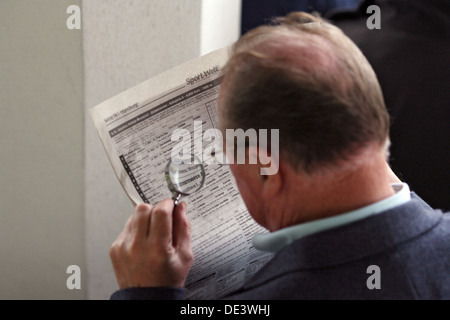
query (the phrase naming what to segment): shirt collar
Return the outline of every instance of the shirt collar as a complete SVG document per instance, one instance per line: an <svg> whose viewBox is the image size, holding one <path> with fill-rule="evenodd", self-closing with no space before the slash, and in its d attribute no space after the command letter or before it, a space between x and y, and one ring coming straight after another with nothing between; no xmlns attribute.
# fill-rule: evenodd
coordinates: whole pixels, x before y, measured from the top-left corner
<svg viewBox="0 0 450 320"><path fill-rule="evenodd" d="M319 232L345 225L388 210L406 203L411 199L409 186L405 183L391 184L396 193L387 198L356 210L330 217L316 220L305 223L284 228L274 232L266 234L257 234L252 239L254 247L263 251L275 252L296 240Z"/></svg>

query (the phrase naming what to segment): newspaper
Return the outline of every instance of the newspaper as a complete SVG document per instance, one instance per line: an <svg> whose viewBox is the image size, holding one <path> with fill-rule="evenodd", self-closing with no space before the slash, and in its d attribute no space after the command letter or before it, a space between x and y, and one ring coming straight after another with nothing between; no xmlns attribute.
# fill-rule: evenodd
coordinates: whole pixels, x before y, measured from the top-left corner
<svg viewBox="0 0 450 320"><path fill-rule="evenodd" d="M228 48L224 48L191 61L148 80L92 108L90 112L112 166L122 186L134 205L144 202L155 204L161 200L172 196L165 179L164 170L171 156L171 151L177 142L171 141L171 133L178 128L187 129L197 141L203 135L194 134L194 123L201 123L202 134L209 129L217 129L217 104L219 88L223 77L221 70L228 57ZM271 258L270 254L259 251L252 246L251 239L255 233L264 233L264 229L255 223L249 214L241 198L228 165L205 164L205 184L201 190L182 199L188 203L188 215L192 229L192 245L195 257L193 265L186 282L186 299L212 299L219 298L237 289Z"/></svg>

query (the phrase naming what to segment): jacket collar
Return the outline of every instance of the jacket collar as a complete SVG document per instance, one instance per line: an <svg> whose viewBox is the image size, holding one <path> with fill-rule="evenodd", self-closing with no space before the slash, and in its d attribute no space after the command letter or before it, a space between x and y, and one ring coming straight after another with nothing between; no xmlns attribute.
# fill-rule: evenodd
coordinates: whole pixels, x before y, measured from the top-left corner
<svg viewBox="0 0 450 320"><path fill-rule="evenodd" d="M327 267L357 260L389 250L418 236L435 227L442 218L442 212L431 208L413 192L410 199L407 203L379 214L340 227L325 231L297 240L281 249L257 274L244 285L244 289L256 286L286 273L297 271Z"/></svg>
<svg viewBox="0 0 450 320"><path fill-rule="evenodd" d="M263 251L275 252L298 239L320 232L354 222L368 217L372 215L380 213L404 204L411 199L409 186L405 183L391 184L396 193L388 198L352 211L325 218L320 219L288 227L274 232L263 234L257 234L252 239L254 247Z"/></svg>

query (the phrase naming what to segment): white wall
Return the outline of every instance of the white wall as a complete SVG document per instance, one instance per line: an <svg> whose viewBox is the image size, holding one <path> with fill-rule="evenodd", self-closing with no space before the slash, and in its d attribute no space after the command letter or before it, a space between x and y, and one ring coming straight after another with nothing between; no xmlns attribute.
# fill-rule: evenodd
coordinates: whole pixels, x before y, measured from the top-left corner
<svg viewBox="0 0 450 320"><path fill-rule="evenodd" d="M240 35L241 15L241 0L202 0L202 11L201 15L202 19L200 34L201 33L200 55L203 55L217 49L231 44L237 40Z"/></svg>
<svg viewBox="0 0 450 320"><path fill-rule="evenodd" d="M77 299L86 297L84 281L81 290L68 290L66 286L66 267L73 264L79 265L84 273L84 262L83 185L84 181L83 158L84 149L83 144L83 81L82 36L81 31L69 31L66 26L66 8L71 4L79 4L79 0L0 0L0 7L0 299Z"/></svg>

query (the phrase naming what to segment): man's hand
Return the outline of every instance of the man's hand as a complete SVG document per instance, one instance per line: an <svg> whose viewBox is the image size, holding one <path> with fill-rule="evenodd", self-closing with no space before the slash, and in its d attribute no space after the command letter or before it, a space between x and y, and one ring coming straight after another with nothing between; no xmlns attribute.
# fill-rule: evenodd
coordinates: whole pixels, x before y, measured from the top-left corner
<svg viewBox="0 0 450 320"><path fill-rule="evenodd" d="M120 288L141 287L183 287L193 261L193 255L191 245L190 226L186 213L186 203L180 203L175 209L173 200L166 199L153 206L146 204L141 204L136 207L134 212L127 221L123 231L119 235L110 248L110 256Z"/></svg>

